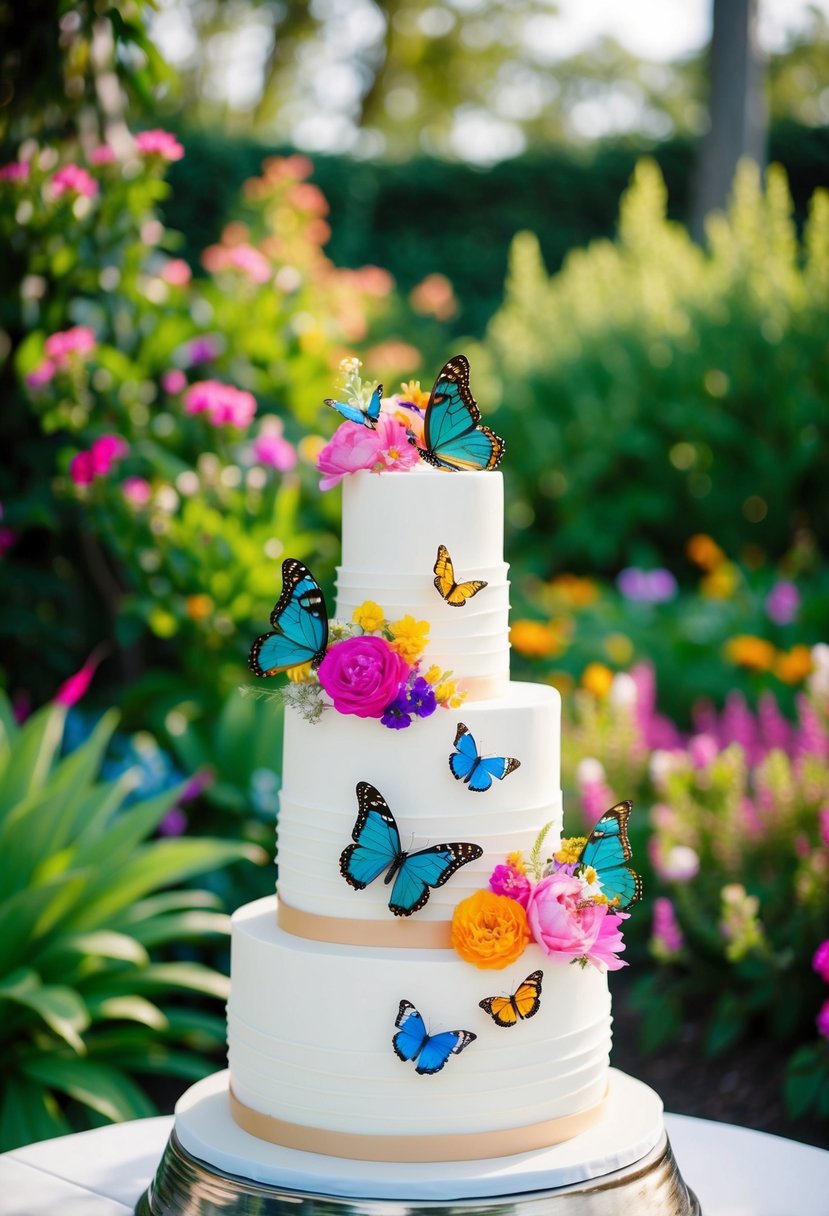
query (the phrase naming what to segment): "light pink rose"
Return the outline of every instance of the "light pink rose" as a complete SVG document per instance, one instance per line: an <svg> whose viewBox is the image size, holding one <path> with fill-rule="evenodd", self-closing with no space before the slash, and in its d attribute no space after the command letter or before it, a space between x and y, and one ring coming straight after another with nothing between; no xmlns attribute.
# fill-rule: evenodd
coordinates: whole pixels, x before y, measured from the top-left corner
<svg viewBox="0 0 829 1216"><path fill-rule="evenodd" d="M597 966L604 965L611 971L627 965L616 956L625 947L618 926L627 914L613 912L604 904L584 905L584 889L580 880L560 871L542 879L532 891L527 908L528 919L534 939L549 956L573 959L585 959Z"/></svg>
<svg viewBox="0 0 829 1216"><path fill-rule="evenodd" d="M331 698L337 711L366 718L380 718L412 671L411 668L383 638L369 635L346 639L332 645L318 668L319 683Z"/></svg>
<svg viewBox="0 0 829 1216"><path fill-rule="evenodd" d="M379 460L380 442L377 432L367 427L346 421L336 431L329 442L319 453L317 466L323 476L320 482L320 489L324 491L335 487L345 475L359 471L372 469Z"/></svg>

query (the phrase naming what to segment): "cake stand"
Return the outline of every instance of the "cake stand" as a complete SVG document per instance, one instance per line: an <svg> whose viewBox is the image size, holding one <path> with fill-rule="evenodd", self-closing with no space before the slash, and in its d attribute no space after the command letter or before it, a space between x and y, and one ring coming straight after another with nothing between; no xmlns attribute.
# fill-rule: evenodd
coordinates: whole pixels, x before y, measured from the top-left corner
<svg viewBox="0 0 829 1216"><path fill-rule="evenodd" d="M611 1069L607 1101L601 1119L586 1132L552 1148L500 1159L427 1165L350 1161L282 1148L247 1134L234 1123L230 1113L227 1072L212 1075L189 1089L177 1103L175 1125L153 1181L136 1207L136 1216L328 1216L623 1216L701 1216L698 1202L681 1177L664 1129L661 1100L650 1088L623 1073Z"/></svg>

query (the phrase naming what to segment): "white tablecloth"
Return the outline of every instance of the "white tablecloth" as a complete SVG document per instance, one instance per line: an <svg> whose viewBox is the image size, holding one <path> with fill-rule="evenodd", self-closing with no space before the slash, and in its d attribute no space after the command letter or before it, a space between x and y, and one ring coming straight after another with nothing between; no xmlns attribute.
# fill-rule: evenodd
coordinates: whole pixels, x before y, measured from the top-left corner
<svg viewBox="0 0 829 1216"><path fill-rule="evenodd" d="M37 1143L0 1156L0 1216L131 1216L138 1198L153 1175L173 1124L170 1116L111 1126L85 1133ZM665 1120L674 1153L685 1180L698 1195L704 1216L829 1216L829 1152L751 1130L678 1115L667 1115Z"/></svg>

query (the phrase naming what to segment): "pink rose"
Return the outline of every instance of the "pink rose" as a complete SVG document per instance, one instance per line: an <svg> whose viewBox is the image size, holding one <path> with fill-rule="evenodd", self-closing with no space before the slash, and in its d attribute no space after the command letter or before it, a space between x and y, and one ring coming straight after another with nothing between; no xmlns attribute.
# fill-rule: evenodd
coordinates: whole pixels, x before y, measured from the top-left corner
<svg viewBox="0 0 829 1216"><path fill-rule="evenodd" d="M366 718L379 718L393 700L412 670L381 636L360 636L338 642L331 646L318 669L319 682L331 698L337 711Z"/></svg>
<svg viewBox="0 0 829 1216"><path fill-rule="evenodd" d="M526 875L511 865L502 864L495 867L490 877L489 882L490 889L496 894L503 895L516 900L523 908L527 908L532 889L532 885Z"/></svg>
<svg viewBox="0 0 829 1216"><path fill-rule="evenodd" d="M346 421L336 431L329 442L319 453L317 466L323 476L320 482L320 489L324 491L335 487L345 475L359 471L373 468L379 459L380 443L377 432L367 427Z"/></svg>
<svg viewBox="0 0 829 1216"><path fill-rule="evenodd" d="M585 958L596 966L604 964L611 971L627 965L616 956L625 947L618 927L627 914L612 912L606 904L585 904L584 886L579 879L560 871L542 879L531 893L527 908L528 919L534 939L548 955L576 960Z"/></svg>

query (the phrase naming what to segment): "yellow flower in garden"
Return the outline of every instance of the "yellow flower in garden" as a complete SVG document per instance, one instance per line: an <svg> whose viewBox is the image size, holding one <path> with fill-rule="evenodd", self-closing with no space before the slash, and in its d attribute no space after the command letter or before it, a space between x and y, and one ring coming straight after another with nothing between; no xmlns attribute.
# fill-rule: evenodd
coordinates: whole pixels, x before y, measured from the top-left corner
<svg viewBox="0 0 829 1216"><path fill-rule="evenodd" d="M560 843L559 849L554 855L554 859L561 864L570 865L577 863L588 838L583 836L577 837L563 838Z"/></svg>
<svg viewBox="0 0 829 1216"><path fill-rule="evenodd" d="M408 614L398 621L390 623L389 629L392 636L391 646L402 658L411 663L416 662L421 656L428 642L429 623L423 620L417 621L412 615Z"/></svg>
<svg viewBox="0 0 829 1216"><path fill-rule="evenodd" d="M456 906L452 920L451 939L453 947L463 960L483 969L503 969L519 959L532 938L525 910L517 900L483 889L468 897Z"/></svg>
<svg viewBox="0 0 829 1216"><path fill-rule="evenodd" d="M579 609L590 605L599 597L599 587L593 580L568 573L563 573L549 582L547 586L549 591L553 596L562 600L570 607L574 609Z"/></svg>
<svg viewBox="0 0 829 1216"><path fill-rule="evenodd" d="M700 592L708 598L717 599L727 599L731 597L736 589L739 579L739 572L736 566L728 561L723 561L700 581Z"/></svg>
<svg viewBox="0 0 829 1216"><path fill-rule="evenodd" d="M297 450L300 458L304 463L311 465L316 465L319 454L327 442L322 436L314 435L308 435L301 438L297 446Z"/></svg>
<svg viewBox="0 0 829 1216"><path fill-rule="evenodd" d="M609 694L613 681L613 671L605 665L594 661L588 665L582 675L582 686L597 697L602 698Z"/></svg>
<svg viewBox="0 0 829 1216"><path fill-rule="evenodd" d="M187 615L191 620L200 621L210 617L214 610L214 601L208 594L194 594L187 597L185 605Z"/></svg>
<svg viewBox="0 0 829 1216"><path fill-rule="evenodd" d="M439 666L435 665L431 665L426 671L423 678L431 685L437 684L440 680L443 673Z"/></svg>
<svg viewBox="0 0 829 1216"><path fill-rule="evenodd" d="M313 683L315 678L313 674L313 666L310 661L295 667L287 669L286 674L290 682L298 684Z"/></svg>
<svg viewBox="0 0 829 1216"><path fill-rule="evenodd" d="M769 642L753 635L737 635L726 642L724 648L726 658L737 665L746 667L753 671L763 672L771 670L775 660L776 654L775 647Z"/></svg>
<svg viewBox="0 0 829 1216"><path fill-rule="evenodd" d="M611 633L604 639L603 646L606 653L613 663L620 667L626 667L633 658L634 648L631 639L622 633Z"/></svg>
<svg viewBox="0 0 829 1216"><path fill-rule="evenodd" d="M510 641L512 646L519 654L529 658L546 658L559 654L563 648L564 642L561 629L552 622L546 623L528 619L519 619L512 624L510 631Z"/></svg>
<svg viewBox="0 0 829 1216"><path fill-rule="evenodd" d="M354 610L352 620L367 633L376 633L384 623L385 617L383 609L373 601L367 599Z"/></svg>
<svg viewBox="0 0 829 1216"><path fill-rule="evenodd" d="M725 554L718 544L707 534L700 533L693 536L686 542L686 553L690 560L703 569L710 571L714 569L725 560Z"/></svg>
<svg viewBox="0 0 829 1216"><path fill-rule="evenodd" d="M430 397L430 393L421 389L420 380L412 380L401 384L400 397L402 400L410 402L422 409L426 407Z"/></svg>
<svg viewBox="0 0 829 1216"><path fill-rule="evenodd" d="M521 851L515 851L508 854L506 858L506 865L522 874L526 874L526 864Z"/></svg>
<svg viewBox="0 0 829 1216"><path fill-rule="evenodd" d="M774 673L781 681L792 685L800 683L812 672L813 662L810 648L804 645L797 645L787 652L778 653L774 665Z"/></svg>

